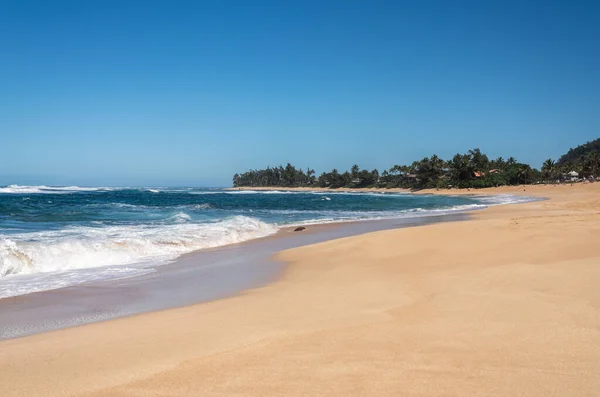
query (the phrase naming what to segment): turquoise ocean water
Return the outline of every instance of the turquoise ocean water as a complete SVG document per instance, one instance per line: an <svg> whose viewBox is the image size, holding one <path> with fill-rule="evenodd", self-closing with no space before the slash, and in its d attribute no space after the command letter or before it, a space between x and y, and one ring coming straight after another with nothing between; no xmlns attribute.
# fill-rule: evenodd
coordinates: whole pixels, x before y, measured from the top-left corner
<svg viewBox="0 0 600 397"><path fill-rule="evenodd" d="M293 192L282 191L260 192L230 191L219 189L177 188L134 188L21 186L11 185L0 188L0 298L62 287L95 280L128 277L151 272L155 266L171 262L180 255L200 249L216 247L272 235L285 226L388 218L429 216L482 208L486 206L528 200L511 196L481 197L460 197L381 193Z"/></svg>

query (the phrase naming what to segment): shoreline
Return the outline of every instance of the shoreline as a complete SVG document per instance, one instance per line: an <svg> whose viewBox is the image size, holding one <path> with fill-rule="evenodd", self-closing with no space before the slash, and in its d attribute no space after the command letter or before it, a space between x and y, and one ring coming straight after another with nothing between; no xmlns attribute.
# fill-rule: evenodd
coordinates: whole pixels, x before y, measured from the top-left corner
<svg viewBox="0 0 600 397"><path fill-rule="evenodd" d="M125 310L110 311L101 307L88 308L87 311L94 312L93 316L79 310L77 314L79 318L75 321L64 317L69 315L61 310L59 318L54 319L44 316L43 324L24 324L23 315L16 321L6 314L8 306L10 312L27 310L31 306L45 306L46 301L61 305L60 295L64 295L74 299L78 296L90 301L91 297L86 293L85 288L97 289L110 288L112 283L125 284L129 281L144 280L154 277L154 273L177 266L182 262L202 261L202 253L216 253L239 247L245 247L284 237L299 226L307 227L301 234L325 233L329 228L352 228L347 232L333 232L328 237L318 238L310 242L272 247L269 255L262 258L263 262L269 262L276 253L284 249L347 236L388 229L390 222L399 222L396 228L426 224L438 221L444 222L446 217L461 219L461 216L479 210L478 208L420 215L416 216L404 216L364 219L335 220L326 222L302 223L283 226L274 234L227 245L197 250L185 253L165 264L148 265L145 272L141 274L116 278L109 278L84 282L67 286L0 298L0 311L5 312L4 321L0 320L0 340L29 335L50 330L59 329L118 318L156 310L161 310L195 304L237 295L250 288L255 288L264 284L265 277L258 277L259 282L242 284L238 289L224 288L228 292L220 293L215 292L205 296L174 304L159 306L153 305L151 310L146 307L142 310L129 308ZM111 301L111 305L123 306L117 301ZM51 306L48 312L56 312ZM86 307L90 306L93 302L87 302ZM23 333L20 328L29 329ZM102 301L100 307L106 303ZM131 302L124 302L128 306ZM367 222L361 226L358 225Z"/></svg>
<svg viewBox="0 0 600 397"><path fill-rule="evenodd" d="M530 193L551 188L572 188L574 184L568 184L548 184L503 186L477 189L457 189L459 188L443 189L429 188L427 189L415 190L400 188L332 188L310 187L237 187L224 188L225 190L232 191L281 191L304 192L319 192L342 193L402 193L419 195L420 194L429 194L455 196L481 196L508 194L527 196L532 194ZM592 183L581 183L576 185L584 186ZM543 198L541 195L536 197Z"/></svg>
<svg viewBox="0 0 600 397"><path fill-rule="evenodd" d="M296 395L309 394L332 395L396 394L403 395L512 395L518 390L521 395L593 395L600 387L594 368L600 367L600 346L595 342L600 335L600 297L596 292L600 276L600 258L594 242L600 233L600 184L573 186L528 186L522 195L545 196L548 200L516 205L497 206L474 212L467 221L375 232L318 243L278 253L275 258L288 264L283 276L275 282L226 299L145 314L0 342L1 388L7 396L46 394L99 396L132 395ZM27 372L28 382L13 382ZM515 194L506 188L498 194Z"/></svg>
<svg viewBox="0 0 600 397"><path fill-rule="evenodd" d="M262 239L276 236L298 227L321 228L325 225L350 224L357 222L402 218L410 218L420 216L437 216L438 212L429 214L413 215L407 215L400 211L395 215L386 214L378 216L359 218L359 217L344 219L318 219L300 220L283 225L272 222L268 225L273 229L265 236L250 236L245 240L234 243L227 243L215 247L203 248L197 248L192 251L180 253L170 258L154 260L150 259L145 261L122 263L123 267L133 266L135 273L122 275L107 275L96 278L88 276L87 280L61 285L58 272L33 272L29 274L25 272L13 274L9 273L9 277L31 277L57 274L57 281L46 288L42 287L33 288L27 291L22 291L16 279L9 280L5 290L5 285L0 285L0 300L36 293L42 293L50 291L111 280L116 280L143 276L154 271L157 267L171 264L190 254L217 249L231 245L245 244ZM105 266L88 267L72 268L73 273L89 269L101 269ZM446 211L438 211L442 214L448 214L469 211L458 209L450 209ZM20 285L26 285L31 281L38 281L25 279ZM11 280L15 280L14 285L9 284ZM0 340L2 335L0 328Z"/></svg>
<svg viewBox="0 0 600 397"><path fill-rule="evenodd" d="M463 220L467 215L480 209L469 209L413 216L350 220L302 224L306 229L299 234L292 231L299 225L283 226L276 234L228 245L198 250L183 254L167 264L149 266L148 271L140 275L92 281L0 299L0 312L4 313L0 321L0 340L13 339L50 331L110 320L161 310L165 310L203 303L235 296L277 280L277 275L284 271L286 265L273 259L278 252L292 248L345 237L389 229L416 226L450 220ZM131 298L131 295L164 295L164 289L160 282L175 287L174 277L184 289L176 294L183 297L162 296L161 302L156 302L157 298ZM178 279L178 270L194 273L190 268L198 267L196 277L204 293L189 292L189 280ZM252 263L246 264L231 259L231 253L240 250L252 258ZM218 280L213 286L204 286L200 275ZM223 276L220 272L241 272L246 277L246 281L234 276ZM218 269L222 262L226 266L221 270L209 270L204 267ZM257 273L252 275L247 269L251 265ZM281 239L292 239L292 242L277 242ZM313 238L306 235L317 234Z"/></svg>
<svg viewBox="0 0 600 397"><path fill-rule="evenodd" d="M433 223L464 220L468 216L463 211L450 214L437 214L428 216L310 224L301 232L294 232L295 226L283 227L275 234L234 244L193 251L180 256L171 263L153 266L149 273L129 277L92 281L61 288L8 297L0 299L0 341L7 340L143 314L206 303L236 296L277 281L288 264L273 259L277 253L284 250L336 239L389 229L411 227ZM170 292L177 288L176 295Z"/></svg>

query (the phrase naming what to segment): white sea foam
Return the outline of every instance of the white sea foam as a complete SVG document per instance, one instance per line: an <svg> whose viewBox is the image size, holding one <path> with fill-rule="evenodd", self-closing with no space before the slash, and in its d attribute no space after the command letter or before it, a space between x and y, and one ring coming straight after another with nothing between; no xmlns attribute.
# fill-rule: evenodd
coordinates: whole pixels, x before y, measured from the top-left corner
<svg viewBox="0 0 600 397"><path fill-rule="evenodd" d="M487 205L488 206L512 204L540 201L541 199L536 197L526 196L519 196L507 194L501 194L503 195L481 196L475 196L471 197L479 202Z"/></svg>
<svg viewBox="0 0 600 397"><path fill-rule="evenodd" d="M135 266L111 266L96 268L90 268L42 273L26 274L19 274L4 278L0 278L0 299L8 297L21 295L73 286L85 282L90 282L111 279L120 279L139 276L156 272L152 267L139 265Z"/></svg>
<svg viewBox="0 0 600 397"><path fill-rule="evenodd" d="M192 210L202 210L215 208L211 204L207 203L195 204L186 204L171 206L161 206L163 207L155 206L151 206L140 204L132 204L116 202L112 202L110 203L101 203L87 204L86 207L95 208L105 208L109 209L114 208L125 209L133 211L145 211L160 210L169 209Z"/></svg>
<svg viewBox="0 0 600 397"><path fill-rule="evenodd" d="M201 203L203 204L199 204L183 205L178 207L185 208L189 208L193 210L197 210L210 209L214 207L210 204L206 203Z"/></svg>
<svg viewBox="0 0 600 397"><path fill-rule="evenodd" d="M0 193L19 194L29 194L50 193L54 194L61 193L83 192L96 191L109 191L116 188L102 187L90 187L68 186L48 186L42 185L36 186L14 185L9 185L4 187L0 187Z"/></svg>
<svg viewBox="0 0 600 397"><path fill-rule="evenodd" d="M368 221L389 219L412 218L434 216L447 215L486 208L486 204L469 204L437 209L415 208L398 211L314 211L288 210L275 210L271 212L283 216L288 215L292 216L305 214L308 212L319 216L319 218L296 221L284 226L298 226L316 224L341 223L343 222Z"/></svg>
<svg viewBox="0 0 600 397"><path fill-rule="evenodd" d="M167 219L167 221L170 221L174 223L184 223L188 222L192 220L191 216L184 212L178 212Z"/></svg>
<svg viewBox="0 0 600 397"><path fill-rule="evenodd" d="M0 193L11 194L52 194L84 192L106 191L135 190L154 193L167 192L183 192L186 190L162 188L143 188L121 187L91 187L69 186L55 186L39 185L35 186L21 185L16 185L12 184L4 187L0 187Z"/></svg>
<svg viewBox="0 0 600 397"><path fill-rule="evenodd" d="M134 226L73 227L57 231L48 231L16 235L0 239L0 297L10 296L13 289L6 287L5 281L19 275L71 271L77 269L100 268L98 267L133 265L141 263L159 263L171 260L182 254L199 249L221 246L275 234L279 227L250 217L238 216L212 223L190 223L186 213L178 213L180 223L166 225Z"/></svg>
<svg viewBox="0 0 600 397"><path fill-rule="evenodd" d="M242 190L194 190L186 192L189 194L196 195L212 195L217 194L240 195L252 195L261 194L265 195L274 194L301 194L306 192L279 191L264 191Z"/></svg>
<svg viewBox="0 0 600 397"><path fill-rule="evenodd" d="M331 223L391 219L424 217L446 215L484 209L490 206L513 204L540 201L541 199L535 197L525 196L503 195L497 195L493 196L477 196L473 197L478 203L459 205L443 208L415 208L398 211L346 211L324 210L313 211L293 210L271 210L268 212L283 216L287 215L294 216L310 213L320 217L317 219L311 219L293 222L284 226L296 226L316 224L326 224Z"/></svg>
<svg viewBox="0 0 600 397"><path fill-rule="evenodd" d="M210 195L226 193L223 191L187 191L186 193L194 195Z"/></svg>
<svg viewBox="0 0 600 397"><path fill-rule="evenodd" d="M328 195L351 196L361 196L382 197L406 197L410 193L396 192L376 192L344 191L336 192L334 191L313 191L309 192L304 192L316 195L325 195L330 196Z"/></svg>
<svg viewBox="0 0 600 397"><path fill-rule="evenodd" d="M271 195L294 194L306 194L311 192L293 191L269 190L262 191L246 190L193 190L191 191L187 191L187 193L195 195L212 195L217 194L240 195Z"/></svg>
<svg viewBox="0 0 600 397"><path fill-rule="evenodd" d="M300 191L278 190L193 190L186 193L197 195L227 194L232 195L304 195L308 194L315 195L328 195L326 196L334 195L357 196L374 196L379 197L383 196L387 197L400 196L405 196L410 193L396 192L371 192L349 191Z"/></svg>

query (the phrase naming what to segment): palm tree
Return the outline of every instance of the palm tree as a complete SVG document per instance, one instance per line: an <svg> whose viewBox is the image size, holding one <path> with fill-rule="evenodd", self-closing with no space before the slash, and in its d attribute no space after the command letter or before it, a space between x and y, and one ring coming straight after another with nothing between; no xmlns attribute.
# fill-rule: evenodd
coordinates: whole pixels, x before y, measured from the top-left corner
<svg viewBox="0 0 600 397"><path fill-rule="evenodd" d="M543 173L545 178L548 179L552 178L555 172L556 168L556 162L550 158L543 162L542 169L541 169Z"/></svg>
<svg viewBox="0 0 600 397"><path fill-rule="evenodd" d="M470 156L470 161L476 171L487 171L489 167L489 160L487 155L483 154L479 148L476 148L468 151L468 155Z"/></svg>
<svg viewBox="0 0 600 397"><path fill-rule="evenodd" d="M397 165L393 165L389 170L389 173L393 175L399 174L401 171L401 166Z"/></svg>
<svg viewBox="0 0 600 397"><path fill-rule="evenodd" d="M505 168L506 163L503 158L504 157L499 157L494 160L491 161L490 166L491 168L496 169L501 169L501 170Z"/></svg>
<svg viewBox="0 0 600 397"><path fill-rule="evenodd" d="M452 180L457 181L465 181L471 178L472 174L472 168L469 159L469 155L456 154L448 163L448 167L450 175Z"/></svg>

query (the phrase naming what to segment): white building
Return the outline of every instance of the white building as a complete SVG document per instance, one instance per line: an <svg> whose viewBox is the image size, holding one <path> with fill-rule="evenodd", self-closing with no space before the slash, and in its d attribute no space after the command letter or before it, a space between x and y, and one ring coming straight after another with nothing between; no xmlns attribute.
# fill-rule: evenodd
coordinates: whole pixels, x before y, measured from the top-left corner
<svg viewBox="0 0 600 397"><path fill-rule="evenodd" d="M579 174L579 173L575 171L572 171L565 174L571 181L575 181L578 180Z"/></svg>

